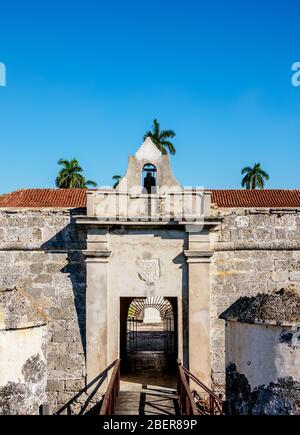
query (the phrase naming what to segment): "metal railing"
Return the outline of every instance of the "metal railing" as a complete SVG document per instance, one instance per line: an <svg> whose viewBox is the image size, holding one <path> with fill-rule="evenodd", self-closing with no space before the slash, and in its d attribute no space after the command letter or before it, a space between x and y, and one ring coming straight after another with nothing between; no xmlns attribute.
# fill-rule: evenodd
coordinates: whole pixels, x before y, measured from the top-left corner
<svg viewBox="0 0 300 435"><path fill-rule="evenodd" d="M109 382L108 387L104 396L100 411L100 415L114 415L115 411L116 402L120 389L120 366L121 360L117 359L114 364L114 368Z"/></svg>
<svg viewBox="0 0 300 435"><path fill-rule="evenodd" d="M222 405L223 405L222 399L219 397L212 391L202 382L197 378L182 365L180 360L177 360L178 369L179 375L179 385L182 384L181 378L182 380L184 377L185 385L185 390L189 390L188 398L186 398L187 394L184 390L184 397L182 397L182 387L178 388L179 392L179 406L181 411L181 402L188 400L188 409L183 409L183 411L189 411L192 409L192 415L198 414L199 415L222 415L223 413ZM198 391L191 391L189 384L190 380L194 382L205 394L202 398ZM196 408L197 412L194 412L194 408L189 405L191 402L191 398L192 396L192 401ZM182 412L188 415L190 415L186 412Z"/></svg>
<svg viewBox="0 0 300 435"><path fill-rule="evenodd" d="M193 395L188 384L186 375L183 367L180 360L177 360L178 380L178 403L181 416L182 415L199 415L200 413L197 406Z"/></svg>

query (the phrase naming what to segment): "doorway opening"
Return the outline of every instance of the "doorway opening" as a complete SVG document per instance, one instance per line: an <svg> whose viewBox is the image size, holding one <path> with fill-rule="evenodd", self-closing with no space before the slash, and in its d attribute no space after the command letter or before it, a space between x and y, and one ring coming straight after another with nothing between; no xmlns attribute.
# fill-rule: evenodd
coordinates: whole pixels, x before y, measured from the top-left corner
<svg viewBox="0 0 300 435"><path fill-rule="evenodd" d="M171 297L141 297L137 298L121 298L121 309L120 354L122 361L123 372L137 375L141 374L146 375L155 375L165 373L173 374L176 366L177 350L177 298Z"/></svg>

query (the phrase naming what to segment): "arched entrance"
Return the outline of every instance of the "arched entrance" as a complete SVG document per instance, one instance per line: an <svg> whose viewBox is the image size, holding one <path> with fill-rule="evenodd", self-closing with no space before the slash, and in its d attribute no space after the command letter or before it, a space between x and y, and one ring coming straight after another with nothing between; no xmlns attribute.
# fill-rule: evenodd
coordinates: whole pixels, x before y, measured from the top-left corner
<svg viewBox="0 0 300 435"><path fill-rule="evenodd" d="M140 372L146 373L155 372L172 372L177 358L177 298L151 297L141 297L139 298L126 298L126 307L123 306L123 317L121 314L121 333L120 352L123 363L124 371L138 374ZM122 310L122 300L121 302L121 312Z"/></svg>

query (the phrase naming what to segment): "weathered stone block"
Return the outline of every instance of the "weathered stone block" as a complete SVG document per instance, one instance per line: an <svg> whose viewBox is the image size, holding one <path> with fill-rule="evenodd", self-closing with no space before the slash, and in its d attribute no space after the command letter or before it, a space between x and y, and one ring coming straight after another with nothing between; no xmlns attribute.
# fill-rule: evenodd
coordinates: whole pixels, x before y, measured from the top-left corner
<svg viewBox="0 0 300 435"><path fill-rule="evenodd" d="M42 274L42 273L45 269L45 267L43 263L35 263L30 265L30 273L33 274Z"/></svg>
<svg viewBox="0 0 300 435"><path fill-rule="evenodd" d="M67 353L68 349L68 344L66 343L59 343L49 342L48 345L48 355L52 354L57 356L58 355L63 355Z"/></svg>
<svg viewBox="0 0 300 435"><path fill-rule="evenodd" d="M77 369L75 370L70 371L58 370L48 370L48 379L51 380L76 380L84 376L82 369Z"/></svg>
<svg viewBox="0 0 300 435"><path fill-rule="evenodd" d="M258 271L270 271L274 270L275 266L274 261L275 260L266 258L262 260L255 260L255 258L252 262L252 268Z"/></svg>
<svg viewBox="0 0 300 435"><path fill-rule="evenodd" d="M73 353L83 354L84 352L84 351L83 347L82 342L73 342L68 344L68 352Z"/></svg>
<svg viewBox="0 0 300 435"><path fill-rule="evenodd" d="M272 274L272 281L277 282L284 282L288 281L289 277L289 272L287 271L273 271Z"/></svg>
<svg viewBox="0 0 300 435"><path fill-rule="evenodd" d="M58 392L58 403L63 406L69 402L73 397L73 394L69 392Z"/></svg>
<svg viewBox="0 0 300 435"><path fill-rule="evenodd" d="M294 272L290 272L289 275L289 279L292 281L300 281L300 271L292 271Z"/></svg>
<svg viewBox="0 0 300 435"><path fill-rule="evenodd" d="M65 265L64 262L58 262L56 263L46 264L46 273L49 274L53 274L61 272L61 271Z"/></svg>
<svg viewBox="0 0 300 435"><path fill-rule="evenodd" d="M38 274L34 279L33 281L34 283L49 284L52 282L52 276L49 274Z"/></svg>
<svg viewBox="0 0 300 435"><path fill-rule="evenodd" d="M240 228L244 228L249 226L249 217L247 216L239 216L235 218L235 223L236 227Z"/></svg>
<svg viewBox="0 0 300 435"><path fill-rule="evenodd" d="M254 236L255 240L260 241L269 241L273 239L275 239L273 230L270 228L255 228L254 231Z"/></svg>
<svg viewBox="0 0 300 435"><path fill-rule="evenodd" d="M71 391L77 393L83 389L85 388L85 383L84 379L80 379L76 380L68 380L66 381L66 385L65 387L66 391Z"/></svg>
<svg viewBox="0 0 300 435"><path fill-rule="evenodd" d="M278 271L294 270L294 260L292 259L281 259L279 260L275 260L275 269Z"/></svg>
<svg viewBox="0 0 300 435"><path fill-rule="evenodd" d="M47 391L56 391L56 392L60 391L64 391L65 385L65 381L63 380L57 381L59 380L48 380L47 385Z"/></svg>

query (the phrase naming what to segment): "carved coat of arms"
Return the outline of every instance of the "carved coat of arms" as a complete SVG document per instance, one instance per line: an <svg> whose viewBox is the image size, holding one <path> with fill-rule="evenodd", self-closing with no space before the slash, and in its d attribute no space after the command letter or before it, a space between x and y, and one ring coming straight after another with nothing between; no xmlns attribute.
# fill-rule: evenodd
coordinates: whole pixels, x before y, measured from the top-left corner
<svg viewBox="0 0 300 435"><path fill-rule="evenodd" d="M160 277L160 268L159 259L155 258L151 259L139 259L138 261L138 265L139 269L138 274L140 279L146 282L152 282L157 281Z"/></svg>

